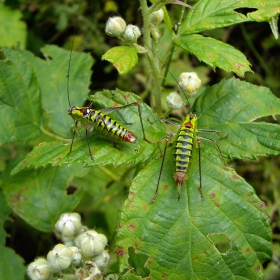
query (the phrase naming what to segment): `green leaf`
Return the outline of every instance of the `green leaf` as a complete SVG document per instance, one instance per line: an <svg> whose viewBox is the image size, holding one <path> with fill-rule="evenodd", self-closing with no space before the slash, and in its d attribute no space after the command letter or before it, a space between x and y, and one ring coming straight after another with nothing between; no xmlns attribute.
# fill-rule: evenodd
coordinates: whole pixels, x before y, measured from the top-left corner
<svg viewBox="0 0 280 280"><path fill-rule="evenodd" d="M26 268L23 266L24 261L20 256L15 253L15 251L10 248L5 247L2 245L0 245L1 258L0 267L0 271L1 279L10 280L22 280L26 278L24 276L26 272Z"/></svg>
<svg viewBox="0 0 280 280"><path fill-rule="evenodd" d="M2 51L6 59L0 61L0 120L0 142L1 144L19 141L27 141L36 138L41 134L40 127L42 122L40 92L36 76L31 66L24 58L21 54L13 50L7 49L3 49Z"/></svg>
<svg viewBox="0 0 280 280"><path fill-rule="evenodd" d="M25 168L35 168L44 167L51 163L52 166L71 165L75 163L82 163L86 166L92 166L102 164L111 164L115 167L121 164L128 163L136 164L150 159L157 148L157 141L166 133L163 124L153 114L151 108L142 102L140 106L146 137L153 142L153 144L147 143L143 138L137 106L132 106L122 110L110 114L110 116L126 128L136 134L138 138L136 143L130 143L115 139L114 140L119 149L115 148L108 137L108 133L104 129L103 131L95 127L89 139L90 145L94 160L90 159L84 128L82 126L80 130L83 137L74 141L72 153L68 155L71 143L71 140L60 141L56 141L48 143L42 143L38 146L30 153L26 157L11 173L14 174ZM139 97L129 92L123 92L119 90L111 91L105 91L96 93L92 99L97 108L125 105L135 102L139 100ZM124 124L124 120L127 120L131 125Z"/></svg>
<svg viewBox="0 0 280 280"><path fill-rule="evenodd" d="M119 47L114 47L108 50L102 57L102 59L111 62L118 71L120 75L122 75L126 74L137 64L138 60L138 56L137 52L135 48L131 46L117 46Z"/></svg>
<svg viewBox="0 0 280 280"><path fill-rule="evenodd" d="M254 159L259 156L276 155L280 155L280 126L277 124L273 124L265 122L257 122L257 119L272 115L280 114L280 99L274 96L268 88L255 85L232 78L230 79L221 81L220 83L206 89L202 95L197 99L192 109L198 115L198 128L219 130L225 138L221 139L212 132L211 138L217 140L222 153L232 158L247 158ZM201 145L207 145L212 148L216 149L212 143L209 144L204 141ZM204 136L209 137L209 132Z"/></svg>
<svg viewBox="0 0 280 280"><path fill-rule="evenodd" d="M6 240L7 235L4 229L4 224L8 217L11 211L7 204L5 200L5 198L1 190L0 195L0 203L1 207L0 212L0 246L4 245Z"/></svg>
<svg viewBox="0 0 280 280"><path fill-rule="evenodd" d="M27 32L26 23L20 20L23 16L21 12L18 10L12 10L4 5L4 3L0 3L0 36L1 40L0 47L19 47L23 49L26 47L26 42Z"/></svg>
<svg viewBox="0 0 280 280"><path fill-rule="evenodd" d="M199 60L204 62L210 66L214 69L218 67L228 72L233 72L242 77L243 77L246 71L252 71L250 68L250 64L244 55L239 51L233 47L229 45L212 38L199 35L189 35L187 36L181 36L174 40L173 41L174 44L179 46L185 50L195 55Z"/></svg>
<svg viewBox="0 0 280 280"><path fill-rule="evenodd" d="M66 192L69 182L74 176L78 176L83 170L83 166L68 167L60 168L51 167L40 170L24 171L8 180L3 184L3 189L7 202L11 207L19 216L36 229L46 232L52 231L55 223L61 214L65 212L69 212L73 211L80 201L84 193L82 188L77 189L74 194L68 195Z"/></svg>
<svg viewBox="0 0 280 280"><path fill-rule="evenodd" d="M231 169L222 164L219 157L206 149L202 147L202 184L204 195L204 200L200 195L199 190L198 151L194 149L186 183L181 187L181 200L177 200L177 193L173 175L174 165L172 151L168 148L159 187L159 193L154 203L151 203L157 184L162 158L150 162L136 177L130 189L130 194L121 211L121 218L117 234L117 252L120 262L120 269L125 275L120 279L138 279L134 275L129 262L131 248L135 248L135 253L145 255L148 259L145 265L151 279L216 279L263 279L262 263L271 257L271 234L267 214L265 214L265 204L259 200L254 191L248 184ZM213 240L214 235L220 235L226 243L226 250L222 250Z"/></svg>
<svg viewBox="0 0 280 280"><path fill-rule="evenodd" d="M42 106L47 116L48 128L54 133L63 137L69 137L70 127L72 123L71 119L67 113L69 106L67 99L68 95L67 86L68 81L67 77L68 73L70 56L70 52L53 45L43 47L42 50L46 60L38 58L27 52L23 53L26 58L32 65L37 75L42 95ZM71 106L83 103L89 91L88 87L90 82L91 73L90 69L93 63L93 60L89 54L83 53L72 52L71 56L71 60L69 80L69 95Z"/></svg>
<svg viewBox="0 0 280 280"><path fill-rule="evenodd" d="M237 1L233 0L221 1L216 1L200 0L195 6L194 4L195 10L189 10L187 15L185 19L182 23L180 30L180 35L186 35L228 26L231 25L251 21L269 21L270 18L280 13L279 0L260 1L256 0L251 0ZM245 15L241 14L236 10L240 8L246 8L257 9L257 11L249 12Z"/></svg>

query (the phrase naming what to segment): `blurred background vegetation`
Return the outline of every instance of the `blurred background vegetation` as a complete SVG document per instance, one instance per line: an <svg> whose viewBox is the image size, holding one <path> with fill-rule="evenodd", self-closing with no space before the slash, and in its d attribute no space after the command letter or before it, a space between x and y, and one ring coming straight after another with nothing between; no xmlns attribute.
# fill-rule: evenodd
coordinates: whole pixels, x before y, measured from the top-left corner
<svg viewBox="0 0 280 280"><path fill-rule="evenodd" d="M74 35L74 50L84 52L90 52L95 59L92 78L91 93L101 89L112 89L116 87L139 94L147 102L152 102L148 97L149 91L152 86L144 56L130 73L121 77L111 65L101 60L101 56L111 47L120 44L117 39L104 35L105 24L109 16L121 15L127 22L141 26L141 13L138 9L139 5L137 0L108 1L102 0L87 1L82 0L78 3L73 0L56 1L9 0L0 4L0 47L15 47L24 48L32 52L37 56L41 56L40 48L47 44L54 44L71 50L71 41ZM240 25L235 25L206 33L205 36L215 37L235 47L245 54L252 65L253 73L246 74L245 80L258 85L269 87L276 96L280 97L280 40L275 40L268 23L248 23ZM266 203L273 235L273 256L271 261L265 264L266 279L280 279L280 221L279 217L280 209L280 157L262 158L255 161L234 161L235 170L254 188L259 197ZM8 233L7 246L12 248L25 259L26 263L31 262L36 256L45 255L56 242L55 235L39 232L33 229L16 216L11 216L12 220L5 225ZM104 199L104 192L96 193L94 197L86 196L76 210L83 215L83 223L91 227L97 226L103 232L110 236L114 235L118 215L117 210L126 196L128 189L119 189L117 183L113 184L108 179L105 185L114 189L114 204L115 214L109 215L101 204ZM211 85L231 76L219 69L215 71L203 64L190 54L183 54L177 48L170 70L176 78L183 71L197 71L204 85ZM1 184L8 175L7 172L30 151L35 141L31 143L8 144L1 147L0 158ZM180 7L175 5L168 5L168 10L175 24ZM106 177L106 172L119 172L108 168L95 169L93 177ZM12 29L16 32L9 38L3 36L4 30L6 24L15 25ZM169 42L168 34L164 33L161 44L164 48ZM176 81L169 77L166 84L170 88L175 87ZM279 123L279 116L270 121ZM249 12L245 9L238 12ZM189 1L190 5L197 1ZM67 102L67 97L65 92L65 102Z"/></svg>

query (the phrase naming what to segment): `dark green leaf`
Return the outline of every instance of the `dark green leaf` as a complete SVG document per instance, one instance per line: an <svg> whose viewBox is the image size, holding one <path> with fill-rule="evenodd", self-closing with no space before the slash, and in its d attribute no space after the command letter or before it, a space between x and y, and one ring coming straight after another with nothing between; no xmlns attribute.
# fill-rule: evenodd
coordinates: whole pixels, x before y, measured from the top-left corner
<svg viewBox="0 0 280 280"><path fill-rule="evenodd" d="M185 36L181 36L172 41L177 45L185 50L195 55L200 60L204 62L210 66L214 69L218 67L228 72L233 72L242 77L243 77L246 71L251 71L250 64L244 55L239 51L233 47L229 45L212 38L199 35L189 35Z"/></svg>
<svg viewBox="0 0 280 280"><path fill-rule="evenodd" d="M39 170L25 171L13 177L4 184L3 189L6 199L11 207L18 215L35 228L42 231L48 232L52 231L55 223L61 214L65 212L69 212L73 211L80 201L84 193L83 189L76 190L74 194L68 195L66 192L69 182L74 178L72 177L79 175L83 170L82 166L68 167L60 168L50 167L46 169Z"/></svg>
<svg viewBox="0 0 280 280"><path fill-rule="evenodd" d="M26 141L36 138L41 134L40 128L42 121L40 92L36 76L31 66L20 53L9 49L3 49L2 51L6 58L5 60L0 60L0 104L1 108L0 113L0 142L1 144L9 142Z"/></svg>
<svg viewBox="0 0 280 280"><path fill-rule="evenodd" d="M268 88L256 86L246 82L232 78L228 80L224 80L218 84L207 88L201 96L197 100L194 105L193 110L198 114L198 128L207 129L215 129L220 131L225 138L221 140L214 133L205 135L206 137L210 137L218 141L219 146L222 152L232 158L248 158L253 159L259 156L276 155L280 154L280 128L278 124L272 124L264 122L256 122L258 118L273 115L280 114L280 99L274 96ZM214 145L210 144L214 150Z"/></svg>
<svg viewBox="0 0 280 280"><path fill-rule="evenodd" d="M68 116L67 111L69 109L67 85L68 81L67 78L69 66L70 52L56 46L50 45L43 48L42 51L46 59L47 60L43 60L34 56L30 53L24 52L25 57L32 65L37 75L42 95L42 106L47 115L49 129L56 134L65 137L69 137L71 118ZM71 59L71 63L69 81L69 95L71 106L76 105L80 105L84 102L89 91L88 87L90 82L91 71L90 71L93 61L89 54L83 53L72 52Z"/></svg>
<svg viewBox="0 0 280 280"><path fill-rule="evenodd" d="M265 212L265 204L259 200L254 191L248 184L231 169L222 164L219 157L206 149L202 149L202 185L205 199L201 198L199 191L198 151L194 149L187 180L181 189L181 198L178 202L176 187L173 176L174 164L172 152L169 148L160 181L159 194L154 203L151 203L157 184L162 157L150 162L146 167L135 179L130 190L130 194L122 209L117 239L118 253L120 260L120 269L124 272L128 267L129 248L134 248L136 253L145 255L149 258L145 266L150 271L149 278L154 279L223 279L263 279L262 263L271 257L271 234L267 216ZM223 235L228 249L224 252L219 252L220 248L215 246L212 239L213 235ZM132 271L127 271L122 279L132 279Z"/></svg>
<svg viewBox="0 0 280 280"><path fill-rule="evenodd" d="M2 192L0 192L0 203L1 207L0 212L0 246L4 245L6 240L7 235L4 229L4 224L7 219L7 218L11 211L7 204L5 200L5 198Z"/></svg>
<svg viewBox="0 0 280 280"><path fill-rule="evenodd" d="M68 155L70 147L71 140L60 141L56 141L49 143L43 143L38 146L13 170L12 175L25 168L33 168L44 167L51 163L53 166L66 165L70 165L76 163L82 163L86 166L92 166L100 164L113 164L115 167L121 164L128 163L136 164L151 158L157 147L156 142L166 133L163 124L154 116L150 107L141 102L141 108L142 118L147 138L153 142L153 144L147 143L143 138L137 106L133 106L119 111L123 119L115 112L111 113L110 115L128 129L137 135L137 142L133 144L119 140L116 143L120 150L114 147L109 138L106 130L102 131L96 127L89 139L90 145L94 160L90 159L87 143L84 134L84 127L81 128L81 133L84 137L74 141L72 153ZM123 92L118 90L112 91L107 90L96 94L92 99L95 103L96 107L101 108L115 106L126 105L139 100L137 96L129 92ZM131 126L124 123L124 119L133 124Z"/></svg>
<svg viewBox="0 0 280 280"><path fill-rule="evenodd" d="M102 59L111 62L118 71L120 75L122 75L126 74L137 64L138 60L138 55L136 50L134 47L126 46L117 46L119 47L114 47L108 50L102 57Z"/></svg>
<svg viewBox="0 0 280 280"><path fill-rule="evenodd" d="M279 0L260 1L256 0L251 0L237 1L233 0L221 1L215 1L201 0L194 6L196 10L189 10L187 16L181 25L180 34L184 35L202 32L202 31L215 29L228 26L234 24L250 21L269 21L270 18L280 13ZM236 11L240 8L250 8L257 10L250 12L245 15Z"/></svg>
<svg viewBox="0 0 280 280"><path fill-rule="evenodd" d="M0 245L1 258L0 267L0 271L1 279L10 280L21 280L25 279L24 277L26 270L27 269L23 266L24 261L20 256L15 253L15 251L10 248L5 247L2 245Z"/></svg>

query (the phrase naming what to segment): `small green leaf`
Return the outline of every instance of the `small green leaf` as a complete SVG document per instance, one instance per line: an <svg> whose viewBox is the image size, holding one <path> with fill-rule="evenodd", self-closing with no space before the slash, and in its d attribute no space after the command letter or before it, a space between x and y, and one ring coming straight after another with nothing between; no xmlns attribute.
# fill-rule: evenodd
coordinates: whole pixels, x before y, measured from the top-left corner
<svg viewBox="0 0 280 280"><path fill-rule="evenodd" d="M60 168L50 167L46 169L27 171L25 171L5 182L3 189L7 202L11 207L19 216L36 229L46 232L52 231L55 223L61 214L65 212L69 212L73 211L80 201L84 193L82 188L77 189L74 194L68 195L66 192L69 182L73 179L74 176L78 176L83 170L82 166L68 167Z"/></svg>
<svg viewBox="0 0 280 280"><path fill-rule="evenodd" d="M131 46L117 46L119 47L114 47L108 50L102 57L102 59L111 62L118 71L120 75L122 75L126 74L137 64L138 60L138 56L137 52L135 48Z"/></svg>
<svg viewBox="0 0 280 280"><path fill-rule="evenodd" d="M243 77L246 71L252 71L250 68L250 64L244 55L239 51L233 47L229 45L212 38L199 35L189 35L187 36L181 36L174 40L173 39L173 43L179 46L185 50L195 55L200 60L204 62L210 66L214 69L218 67L228 72L233 72L242 77Z"/></svg>
<svg viewBox="0 0 280 280"><path fill-rule="evenodd" d="M266 1L252 0L238 1L234 0L220 1L216 1L200 0L195 6L194 4L195 10L189 10L187 15L185 19L182 23L180 30L180 35L185 35L197 33L204 31L228 26L234 24L251 21L269 21L270 18L280 13L279 0L272 0ZM250 12L244 15L236 10L240 8L248 8L257 9L257 11Z"/></svg>
<svg viewBox="0 0 280 280"><path fill-rule="evenodd" d="M26 141L37 138L41 133L40 127L42 122L41 105L41 95L37 79L32 67L19 52L9 49L3 49L2 51L6 59L0 61L0 120L0 142L1 144L19 141Z"/></svg>
<svg viewBox="0 0 280 280"><path fill-rule="evenodd" d="M20 47L21 49L25 49L26 45L26 41L27 33L26 23L20 20L23 16L21 12L18 10L12 10L4 5L1 1L0 6L0 39L1 37L0 47Z"/></svg>
<svg viewBox="0 0 280 280"><path fill-rule="evenodd" d="M150 162L136 177L130 189L130 194L121 211L121 220L118 227L117 240L117 251L120 262L120 270L125 273L122 279L133 279L135 272L128 270L130 253L129 248L134 248L136 254L143 254L149 258L144 267L150 271L149 278L156 279L204 279L208 278L217 279L263 279L262 263L271 257L271 233L264 203L258 198L251 187L231 169L223 165L218 156L202 148L202 185L205 199L201 198L199 191L198 150L194 149L187 180L181 189L181 200L177 200L177 191L173 176L174 164L172 150L168 148L159 187L159 193L154 203L151 203L157 184L162 158ZM226 238L228 244L226 252L220 252L210 237L217 234L222 235Z"/></svg>

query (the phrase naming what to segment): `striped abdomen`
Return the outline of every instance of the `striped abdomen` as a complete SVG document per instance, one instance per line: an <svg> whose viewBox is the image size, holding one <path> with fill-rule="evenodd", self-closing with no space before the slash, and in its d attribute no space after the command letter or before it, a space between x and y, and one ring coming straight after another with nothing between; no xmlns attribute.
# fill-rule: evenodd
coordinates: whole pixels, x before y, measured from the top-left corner
<svg viewBox="0 0 280 280"><path fill-rule="evenodd" d="M75 106L71 108L70 107L69 113L76 121L80 122L85 126L89 126L94 124L95 123L100 127L107 130L110 133L120 138L125 141L132 143L135 143L137 139L136 135L119 124L109 116L105 114L98 110L91 109L88 107L81 107Z"/></svg>
<svg viewBox="0 0 280 280"><path fill-rule="evenodd" d="M182 185L185 181L187 177L187 173L191 158L194 142L194 134L196 127L196 123L197 119L195 115L187 115L186 119L185 120L180 129L178 137L176 140L175 150L174 154L175 158L176 171L175 175L175 179L177 186L182 186Z"/></svg>

